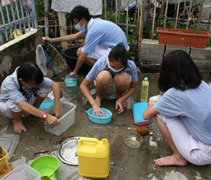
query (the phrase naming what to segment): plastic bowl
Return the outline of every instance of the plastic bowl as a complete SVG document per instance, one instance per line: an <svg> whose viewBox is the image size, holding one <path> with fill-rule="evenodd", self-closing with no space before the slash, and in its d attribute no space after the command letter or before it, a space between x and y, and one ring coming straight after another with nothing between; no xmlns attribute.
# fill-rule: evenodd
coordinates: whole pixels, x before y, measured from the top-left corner
<svg viewBox="0 0 211 180"><path fill-rule="evenodd" d="M42 180L56 180L58 176L59 162L59 161L56 157L48 155L43 155L45 156L41 156L33 160L30 166L36 170L40 173L41 177Z"/></svg>
<svg viewBox="0 0 211 180"><path fill-rule="evenodd" d="M93 108L90 108L87 112L90 120L95 123L100 124L106 124L110 122L111 121L112 113L111 111L105 108L101 108L102 110L103 112L104 110L105 114L106 115L102 114L101 117L97 117L95 113L95 115L93 115Z"/></svg>
<svg viewBox="0 0 211 180"><path fill-rule="evenodd" d="M65 81L66 87L73 87L77 86L77 75L74 76L76 77L70 77L70 75L66 75Z"/></svg>
<svg viewBox="0 0 211 180"><path fill-rule="evenodd" d="M126 145L130 147L131 148L139 148L141 145L143 141L143 137L140 135L136 134L135 129L132 133L130 130L128 132L127 130L123 136L123 139Z"/></svg>
<svg viewBox="0 0 211 180"><path fill-rule="evenodd" d="M43 101L39 108L39 109L44 111L53 105L54 105L55 101L51 99L47 99Z"/></svg>

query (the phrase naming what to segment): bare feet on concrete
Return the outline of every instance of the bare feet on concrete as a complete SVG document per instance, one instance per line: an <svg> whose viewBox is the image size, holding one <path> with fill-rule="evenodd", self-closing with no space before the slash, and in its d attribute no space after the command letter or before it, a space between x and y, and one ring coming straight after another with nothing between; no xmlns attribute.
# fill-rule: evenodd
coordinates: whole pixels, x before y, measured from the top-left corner
<svg viewBox="0 0 211 180"><path fill-rule="evenodd" d="M154 161L155 164L159 166L185 166L187 165L187 161L181 156L178 156L174 154L169 156L168 156L155 160Z"/></svg>
<svg viewBox="0 0 211 180"><path fill-rule="evenodd" d="M22 131L24 132L28 131L27 130L24 125L23 125L21 121L13 121L14 127L14 132L18 134L22 133Z"/></svg>

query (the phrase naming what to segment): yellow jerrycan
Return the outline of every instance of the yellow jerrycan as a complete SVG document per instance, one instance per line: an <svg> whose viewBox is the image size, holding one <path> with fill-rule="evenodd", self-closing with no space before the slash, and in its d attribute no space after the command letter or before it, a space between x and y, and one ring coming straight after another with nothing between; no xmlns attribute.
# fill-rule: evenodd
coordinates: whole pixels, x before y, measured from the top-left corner
<svg viewBox="0 0 211 180"><path fill-rule="evenodd" d="M109 164L110 150L108 140L104 138L100 142L99 140L95 138L91 138L81 137L79 140L77 148L78 162L79 170L79 174L82 176L90 178L100 178L100 179L108 177L110 168Z"/></svg>

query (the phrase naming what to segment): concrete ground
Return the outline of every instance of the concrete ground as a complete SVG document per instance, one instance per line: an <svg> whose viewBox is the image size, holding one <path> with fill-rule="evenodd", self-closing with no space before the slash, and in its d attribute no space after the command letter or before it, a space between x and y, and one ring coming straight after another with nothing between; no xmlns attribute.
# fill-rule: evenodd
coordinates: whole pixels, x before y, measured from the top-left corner
<svg viewBox="0 0 211 180"><path fill-rule="evenodd" d="M171 150L157 129L153 120L149 125L150 134L143 136L143 141L139 149L133 149L127 146L124 142L125 135L130 134L134 134L137 127L133 125L133 114L131 109L125 110L123 114L118 115L114 107L115 101L109 100L103 101L102 106L111 110L113 114L111 123L105 125L93 124L88 118L86 111L90 107L89 103L85 100L80 91L79 87L65 88L64 77L68 70L64 70L59 72L59 83L63 92L63 97L77 106L75 113L75 123L65 132L61 136L56 136L45 131L40 119L30 116L24 119L24 123L28 130L28 132L21 134L19 142L13 156L9 161L10 166L13 168L19 165L29 163L38 156L33 153L48 151L40 155L47 154L57 155L58 141L67 136L77 136L94 137L99 139L106 138L108 139L110 146L110 173L107 179L114 180L206 180L211 179L211 166L197 166L189 164L185 167L159 167L154 164L153 160L163 156L171 154ZM140 98L140 92L141 82L146 75L149 79L150 84L149 93L149 97L159 93L157 86L158 74L139 74L139 78L138 87L134 97L136 102L138 102ZM58 180L71 180L88 179L78 176L78 167L67 165L60 163L60 166ZM7 131L3 133L9 134L13 133L12 123L10 121ZM84 78L79 75L79 83ZM57 71L63 67L57 66Z"/></svg>

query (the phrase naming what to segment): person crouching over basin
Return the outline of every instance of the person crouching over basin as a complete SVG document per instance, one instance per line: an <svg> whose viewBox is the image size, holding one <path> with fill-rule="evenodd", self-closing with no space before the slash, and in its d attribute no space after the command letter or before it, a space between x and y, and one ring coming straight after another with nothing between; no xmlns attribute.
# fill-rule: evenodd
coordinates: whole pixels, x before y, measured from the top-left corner
<svg viewBox="0 0 211 180"><path fill-rule="evenodd" d="M0 113L9 118L13 118L14 130L15 133L19 133L27 131L26 127L23 125L21 116L23 111L27 113L46 120L49 125L56 125L60 122L58 118L61 116L60 105L60 92L59 85L55 82L48 78L43 76L42 72L36 64L31 62L27 62L17 67L14 73L6 77L1 86L0 101ZM54 94L55 100L55 107L54 112L55 116L46 113L38 109L43 101L47 96L52 89Z"/></svg>
<svg viewBox="0 0 211 180"><path fill-rule="evenodd" d="M118 111L118 113L122 113L126 105L126 99L130 97L134 93L136 89L136 83L138 79L137 76L137 71L135 63L131 60L128 60L128 54L127 50L122 46L124 45L119 44L110 51L109 55L101 57L94 65L86 77L82 82L80 86L82 92L89 102L93 108L93 113L97 115L97 116L101 116L101 113L105 113L100 109L102 98L105 97L108 92L116 96L117 98L116 102L115 107ZM94 82L96 85L96 98L94 99L90 93L88 86Z"/></svg>

